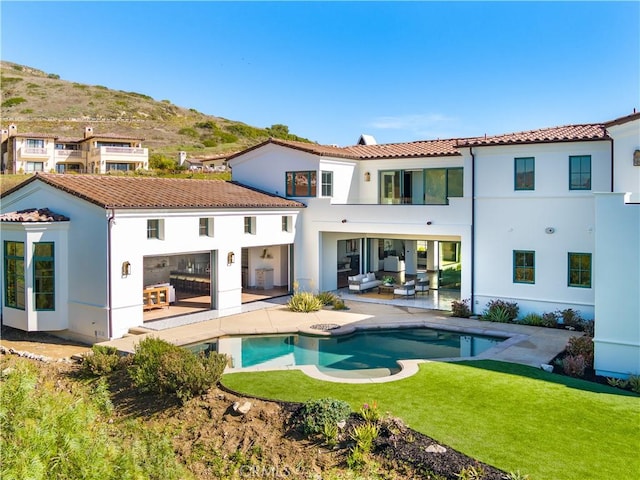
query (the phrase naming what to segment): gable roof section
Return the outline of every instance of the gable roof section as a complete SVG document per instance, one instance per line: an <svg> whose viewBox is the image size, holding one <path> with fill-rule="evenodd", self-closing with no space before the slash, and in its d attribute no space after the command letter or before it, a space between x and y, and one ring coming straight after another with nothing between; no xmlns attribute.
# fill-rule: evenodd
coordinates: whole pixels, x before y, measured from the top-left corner
<svg viewBox="0 0 640 480"><path fill-rule="evenodd" d="M459 152L456 148L456 144L461 139L432 140L401 143L368 145L358 145L342 147L276 139L272 138L266 141L229 156L229 160L267 145L272 144L305 152L320 156L325 156L358 160L381 159L416 157L447 156L460 156Z"/></svg>
<svg viewBox="0 0 640 480"><path fill-rule="evenodd" d="M31 208L14 212L10 212L0 215L0 222L13 223L38 222L57 222L70 221L69 217L53 212L47 208L43 208L39 209L35 208Z"/></svg>
<svg viewBox="0 0 640 480"><path fill-rule="evenodd" d="M620 117L605 123L604 126L608 128L614 126L619 125L630 122L635 120L640 119L640 112L637 112L633 111L635 112L631 114L626 116Z"/></svg>
<svg viewBox="0 0 640 480"><path fill-rule="evenodd" d="M533 130L507 134L486 137L480 137L469 139L458 141L458 147L473 146L486 146L501 145L566 142L585 141L603 140L611 138L607 135L603 124L579 124Z"/></svg>
<svg viewBox="0 0 640 480"><path fill-rule="evenodd" d="M305 208L304 204L232 182L217 180L199 180L149 177L129 177L86 175L38 174L4 193L2 198L32 182L39 181L106 209L113 208L143 208L147 209L168 208Z"/></svg>

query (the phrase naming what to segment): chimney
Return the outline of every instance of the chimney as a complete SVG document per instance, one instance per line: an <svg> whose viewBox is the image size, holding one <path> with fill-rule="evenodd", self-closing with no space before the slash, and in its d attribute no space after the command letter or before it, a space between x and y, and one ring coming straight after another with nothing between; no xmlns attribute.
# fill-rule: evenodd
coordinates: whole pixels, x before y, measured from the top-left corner
<svg viewBox="0 0 640 480"><path fill-rule="evenodd" d="M11 137L17 134L17 126L14 124L10 124L8 128L8 132L7 136L10 137Z"/></svg>
<svg viewBox="0 0 640 480"><path fill-rule="evenodd" d="M181 167L185 162L187 158L187 153L184 151L179 151L178 154L178 162Z"/></svg>
<svg viewBox="0 0 640 480"><path fill-rule="evenodd" d="M6 129L2 129L1 132L1 139L0 141L3 142L7 139L9 135L8 134L8 130Z"/></svg>
<svg viewBox="0 0 640 480"><path fill-rule="evenodd" d="M84 137L85 139L90 137L93 136L93 128L90 126L85 126L84 133Z"/></svg>

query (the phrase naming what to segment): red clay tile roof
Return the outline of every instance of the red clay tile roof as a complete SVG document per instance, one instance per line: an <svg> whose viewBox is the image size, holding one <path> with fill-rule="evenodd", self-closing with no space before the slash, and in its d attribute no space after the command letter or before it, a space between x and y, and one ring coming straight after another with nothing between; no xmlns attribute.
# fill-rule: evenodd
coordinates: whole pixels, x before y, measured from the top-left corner
<svg viewBox="0 0 640 480"><path fill-rule="evenodd" d="M10 212L0 215L0 222L13 222L17 223L32 222L56 222L69 221L69 218L63 215L53 212L47 208L35 209L37 208L32 208L14 212Z"/></svg>
<svg viewBox="0 0 640 480"><path fill-rule="evenodd" d="M2 198L34 181L41 181L56 188L104 208L269 208L305 208L304 204L232 182L217 180L200 180L148 177L137 177L85 175L43 174L38 173L29 180L20 184L4 193Z"/></svg>
<svg viewBox="0 0 640 480"><path fill-rule="evenodd" d="M457 139L438 140L418 141L403 143L368 145L358 145L343 147L277 139L273 138L242 151L229 156L230 160L240 155L269 144L273 144L306 152L320 156L326 156L358 160L437 156L456 156L460 155L459 151L455 148Z"/></svg>
<svg viewBox="0 0 640 480"><path fill-rule="evenodd" d="M600 140L609 139L603 124L583 124L581 125L572 125L556 127L485 137L480 137L458 141L458 146L462 147L467 146L484 146L518 144L545 143L566 142Z"/></svg>
<svg viewBox="0 0 640 480"><path fill-rule="evenodd" d="M620 117L605 123L605 127L609 127L626 123L640 118L640 112L637 112L633 111L635 112L631 114L626 116Z"/></svg>

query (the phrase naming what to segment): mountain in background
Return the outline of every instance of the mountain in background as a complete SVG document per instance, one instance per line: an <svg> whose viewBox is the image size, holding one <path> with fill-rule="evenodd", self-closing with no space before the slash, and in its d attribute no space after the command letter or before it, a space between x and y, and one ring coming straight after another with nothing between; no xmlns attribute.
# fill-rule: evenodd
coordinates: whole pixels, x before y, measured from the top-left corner
<svg viewBox="0 0 640 480"><path fill-rule="evenodd" d="M19 132L50 133L68 137L82 137L85 125L92 125L96 134L114 134L144 138L144 146L150 149L150 155L160 155L176 158L178 151L186 151L191 158L204 158L226 152L238 151L266 140L270 137L309 142L309 140L290 133L286 125L277 124L267 128L257 128L244 123L201 113L196 110L173 105L170 100L157 101L142 93L113 90L101 85L89 85L62 80L57 74L49 73L30 67L2 61L0 65L2 128L6 128L10 123L16 124Z"/></svg>

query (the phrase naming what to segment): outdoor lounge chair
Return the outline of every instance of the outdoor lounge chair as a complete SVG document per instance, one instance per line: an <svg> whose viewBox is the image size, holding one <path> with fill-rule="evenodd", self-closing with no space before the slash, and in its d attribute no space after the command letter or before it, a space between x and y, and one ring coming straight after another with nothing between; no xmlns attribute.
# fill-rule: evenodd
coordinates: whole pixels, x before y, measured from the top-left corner
<svg viewBox="0 0 640 480"><path fill-rule="evenodd" d="M397 285L394 289L393 298L396 298L396 296L403 297L409 297L411 296L416 297L416 289L415 280L410 280L412 281L408 281L401 285Z"/></svg>

